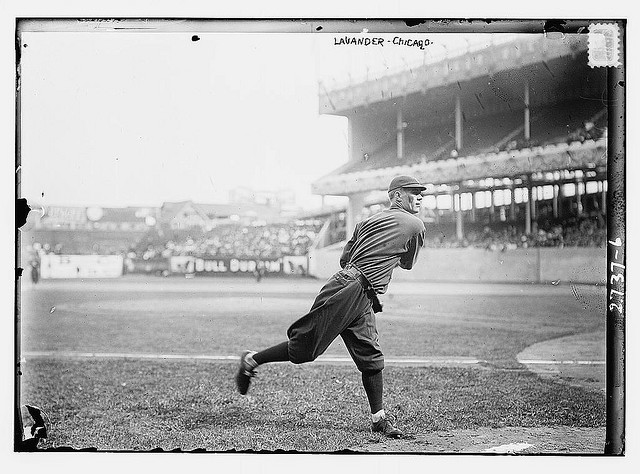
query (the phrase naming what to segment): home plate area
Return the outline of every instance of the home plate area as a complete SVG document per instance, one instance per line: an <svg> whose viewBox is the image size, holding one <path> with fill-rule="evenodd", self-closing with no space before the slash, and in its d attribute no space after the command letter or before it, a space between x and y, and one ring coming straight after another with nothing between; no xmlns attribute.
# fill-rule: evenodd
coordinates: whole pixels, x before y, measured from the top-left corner
<svg viewBox="0 0 640 474"><path fill-rule="evenodd" d="M555 454L600 454L604 451L605 428L546 427L542 428L506 427L504 428L483 428L463 430L454 430L443 432L431 432L416 434L405 439L373 443L368 446L367 452L401 452L448 453L500 455Z"/></svg>

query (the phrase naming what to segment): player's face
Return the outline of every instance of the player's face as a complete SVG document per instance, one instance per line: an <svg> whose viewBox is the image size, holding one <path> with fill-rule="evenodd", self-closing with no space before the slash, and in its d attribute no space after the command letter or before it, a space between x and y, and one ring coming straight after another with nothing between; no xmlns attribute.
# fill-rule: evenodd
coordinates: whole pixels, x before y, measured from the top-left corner
<svg viewBox="0 0 640 474"><path fill-rule="evenodd" d="M411 213L416 214L418 213L420 209L423 196L422 197L421 191L417 189L408 188L402 190L402 203L401 207Z"/></svg>

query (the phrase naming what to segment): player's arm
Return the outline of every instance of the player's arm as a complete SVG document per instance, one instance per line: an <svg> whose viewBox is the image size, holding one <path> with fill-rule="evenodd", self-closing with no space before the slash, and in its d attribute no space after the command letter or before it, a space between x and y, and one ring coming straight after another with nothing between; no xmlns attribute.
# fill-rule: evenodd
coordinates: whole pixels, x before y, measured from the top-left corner
<svg viewBox="0 0 640 474"><path fill-rule="evenodd" d="M412 269L414 265L417 260L420 249L423 246L425 238L425 231L423 226L423 230L410 239L407 246L407 250L401 257L398 265L403 269L408 270Z"/></svg>
<svg viewBox="0 0 640 474"><path fill-rule="evenodd" d="M343 250L340 260L340 268L344 268L349 261L351 256L351 250L355 242L357 233L358 231L359 225L356 225L354 232L350 240L346 244Z"/></svg>

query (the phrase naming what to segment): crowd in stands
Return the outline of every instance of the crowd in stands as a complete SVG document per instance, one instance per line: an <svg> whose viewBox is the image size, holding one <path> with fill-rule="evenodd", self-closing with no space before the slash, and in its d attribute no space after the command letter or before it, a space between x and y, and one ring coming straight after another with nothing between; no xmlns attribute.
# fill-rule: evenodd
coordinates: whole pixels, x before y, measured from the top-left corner
<svg viewBox="0 0 640 474"><path fill-rule="evenodd" d="M582 143L588 140L597 140L602 137L606 135L606 128L597 128L593 122L587 120L582 127L575 131L569 134L567 139L567 143L571 143L577 141Z"/></svg>
<svg viewBox="0 0 640 474"><path fill-rule="evenodd" d="M149 260L177 256L188 256L251 259L274 259L287 255L306 255L321 230L323 221L317 220L312 223L294 223L253 227L234 224L220 226L211 231L171 233L155 230L151 231L126 251L119 251L114 253L125 253L127 258ZM602 216L586 216L555 222L540 222L534 225L531 233L525 234L521 225L498 223L488 226L465 226L465 239L458 240L455 233L455 224L443 228L427 223L427 236L424 246L431 248L479 248L491 251L506 251L519 248L544 247L604 247L606 243L606 223ZM33 250L41 254L85 253L59 244L35 243ZM329 229L339 241L345 241L344 219L335 219L335 223Z"/></svg>
<svg viewBox="0 0 640 474"><path fill-rule="evenodd" d="M63 247L60 243L52 245L48 243L42 244L36 241L33 245L33 250L38 253L43 254L62 254Z"/></svg>
<svg viewBox="0 0 640 474"><path fill-rule="evenodd" d="M232 224L220 226L209 232L167 236L157 232L147 236L137 245L131 248L128 257L149 260L156 258L176 256L196 256L203 257L261 259L273 259L288 255L306 255L322 226L322 222L318 221L311 224L302 224L294 222L287 224L259 226L257 227Z"/></svg>
<svg viewBox="0 0 640 474"><path fill-rule="evenodd" d="M428 236L425 242L425 247L434 248L480 248L492 251L506 251L519 248L544 247L596 247L603 248L606 244L606 226L602 218L585 217L581 219L571 219L565 222L545 223L535 226L531 233L525 234L520 226L504 225L499 228L486 226L479 230L466 230L464 239L460 241L456 238L455 231L449 234L441 233Z"/></svg>
<svg viewBox="0 0 640 474"><path fill-rule="evenodd" d="M597 128L592 121L587 121L579 128L567 134L565 141L568 144L578 142L583 143L588 140L597 140L605 136L607 132L606 128ZM493 150L494 152L518 150L519 149L530 148L547 144L537 140L520 138L512 140Z"/></svg>

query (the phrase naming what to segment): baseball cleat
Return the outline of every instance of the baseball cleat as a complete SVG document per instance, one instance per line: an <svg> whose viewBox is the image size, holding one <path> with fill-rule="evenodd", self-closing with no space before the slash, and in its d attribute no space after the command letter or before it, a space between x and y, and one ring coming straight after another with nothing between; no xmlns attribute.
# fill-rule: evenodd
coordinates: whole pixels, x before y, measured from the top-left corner
<svg viewBox="0 0 640 474"><path fill-rule="evenodd" d="M239 368L235 380L237 389L240 394L245 395L248 391L251 380L256 374L255 368L256 370L257 365L253 359L249 360L246 358L256 353L255 351L243 351L240 356Z"/></svg>
<svg viewBox="0 0 640 474"><path fill-rule="evenodd" d="M372 423L372 432L376 433L380 433L387 437L392 438L401 438L404 434L401 430L397 428L386 418L382 418L380 421Z"/></svg>

